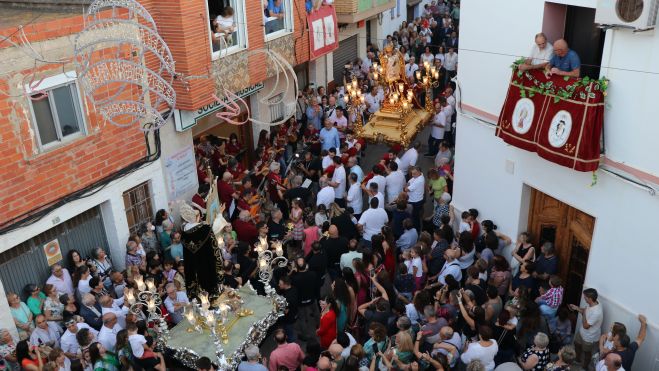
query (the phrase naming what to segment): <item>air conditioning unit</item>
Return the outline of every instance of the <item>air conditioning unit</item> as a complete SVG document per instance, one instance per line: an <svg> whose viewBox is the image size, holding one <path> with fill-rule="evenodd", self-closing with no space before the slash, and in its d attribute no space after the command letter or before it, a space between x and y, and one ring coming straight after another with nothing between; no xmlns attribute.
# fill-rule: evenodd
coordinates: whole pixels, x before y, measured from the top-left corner
<svg viewBox="0 0 659 371"><path fill-rule="evenodd" d="M596 9L595 22L604 25L620 26L638 29L645 29L652 28L656 25L657 15L659 8L659 0L598 0Z"/></svg>

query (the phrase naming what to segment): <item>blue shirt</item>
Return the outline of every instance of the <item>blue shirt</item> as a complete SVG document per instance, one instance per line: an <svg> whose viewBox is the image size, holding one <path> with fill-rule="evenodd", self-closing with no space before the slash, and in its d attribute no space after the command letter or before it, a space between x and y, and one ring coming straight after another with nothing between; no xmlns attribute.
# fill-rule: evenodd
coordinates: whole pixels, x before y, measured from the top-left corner
<svg viewBox="0 0 659 371"><path fill-rule="evenodd" d="M340 141L338 131L335 127L331 127L329 131L324 127L320 132L319 137L321 141L321 150L328 150L331 148L335 148L338 150L340 147Z"/></svg>
<svg viewBox="0 0 659 371"><path fill-rule="evenodd" d="M282 13L283 7L281 4L281 2L279 6L275 6L274 1L275 0L269 0L268 5L268 9L272 15L273 13L278 14Z"/></svg>
<svg viewBox="0 0 659 371"><path fill-rule="evenodd" d="M364 177L364 175L363 171L359 165L356 165L351 168L350 169L350 173L354 173L357 174L357 183L361 183Z"/></svg>
<svg viewBox="0 0 659 371"><path fill-rule="evenodd" d="M305 3L306 12L309 13L311 12L312 8L312 1L310 0L306 0Z"/></svg>
<svg viewBox="0 0 659 371"><path fill-rule="evenodd" d="M570 72L580 67L580 60L576 52L570 49L564 57L560 57L554 53L549 63L550 67L555 67L562 71L566 72Z"/></svg>
<svg viewBox="0 0 659 371"><path fill-rule="evenodd" d="M312 106L309 106L306 111L307 121L308 123L312 123L315 129L320 130L321 130L321 121L323 116L323 112L324 111L320 110L317 112L315 112Z"/></svg>

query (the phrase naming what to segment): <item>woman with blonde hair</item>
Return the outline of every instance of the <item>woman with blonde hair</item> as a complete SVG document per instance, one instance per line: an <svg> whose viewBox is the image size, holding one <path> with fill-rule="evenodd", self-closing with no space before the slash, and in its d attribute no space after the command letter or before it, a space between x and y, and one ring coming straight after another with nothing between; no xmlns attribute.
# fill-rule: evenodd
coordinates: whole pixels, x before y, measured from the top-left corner
<svg viewBox="0 0 659 371"><path fill-rule="evenodd" d="M13 318L21 340L29 338L34 328L33 315L29 308L25 303L21 302L18 295L10 292L7 296L7 300L9 305L11 314Z"/></svg>

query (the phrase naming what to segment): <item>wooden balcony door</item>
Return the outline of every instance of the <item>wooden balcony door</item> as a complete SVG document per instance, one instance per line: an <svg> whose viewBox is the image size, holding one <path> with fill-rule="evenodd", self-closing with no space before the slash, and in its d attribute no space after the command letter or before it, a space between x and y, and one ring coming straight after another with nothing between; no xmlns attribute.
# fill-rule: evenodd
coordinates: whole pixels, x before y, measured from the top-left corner
<svg viewBox="0 0 659 371"><path fill-rule="evenodd" d="M554 244L559 263L559 275L563 280L565 289L564 304L574 304L579 305L586 272L595 219L591 216L533 188L531 196L531 209L529 215L528 232L530 233L533 244L538 248L537 253L540 254L539 246L548 241Z"/></svg>

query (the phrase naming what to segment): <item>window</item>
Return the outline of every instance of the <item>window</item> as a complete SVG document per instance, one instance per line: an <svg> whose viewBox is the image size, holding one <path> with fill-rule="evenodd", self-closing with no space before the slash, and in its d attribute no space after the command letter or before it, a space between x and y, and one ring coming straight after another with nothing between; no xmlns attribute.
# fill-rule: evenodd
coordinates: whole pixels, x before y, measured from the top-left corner
<svg viewBox="0 0 659 371"><path fill-rule="evenodd" d="M154 216L153 212L150 188L148 182L144 182L137 186L128 190L123 193L123 198L128 225L130 233L136 233L140 228L142 224L153 220Z"/></svg>
<svg viewBox="0 0 659 371"><path fill-rule="evenodd" d="M294 9L291 0L263 0L263 15L265 27L266 41L283 35L293 31L292 13Z"/></svg>
<svg viewBox="0 0 659 371"><path fill-rule="evenodd" d="M245 0L208 0L207 3L209 16L211 51L214 58L218 58L225 55L247 48L245 8Z"/></svg>
<svg viewBox="0 0 659 371"><path fill-rule="evenodd" d="M78 91L75 73L71 72L44 79L37 87L27 87L30 93L30 104L33 120L33 126L36 132L40 149L46 149L71 139L84 135L85 127L82 105Z"/></svg>
<svg viewBox="0 0 659 371"><path fill-rule="evenodd" d="M274 122L282 120L284 118L285 106L283 97L285 93L280 93L268 99L269 106L270 112L271 122Z"/></svg>

